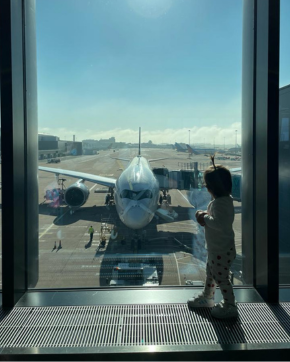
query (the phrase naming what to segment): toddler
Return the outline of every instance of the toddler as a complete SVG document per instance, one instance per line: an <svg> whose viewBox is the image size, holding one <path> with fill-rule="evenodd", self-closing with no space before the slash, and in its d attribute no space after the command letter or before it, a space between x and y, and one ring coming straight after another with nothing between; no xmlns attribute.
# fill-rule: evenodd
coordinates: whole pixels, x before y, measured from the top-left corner
<svg viewBox="0 0 290 362"><path fill-rule="evenodd" d="M188 300L189 307L214 307L211 312L214 317L219 318L233 318L238 316L237 304L236 303L230 278L230 268L236 256L233 227L234 213L233 200L231 196L232 182L230 171L223 166L214 164L214 156L211 156L213 166L211 166L205 171L204 176L205 185L209 193L212 195L213 199L208 206L207 211L197 210L196 215L197 222L201 225L205 227L205 238L207 246L208 254L206 269L206 280L204 290L201 294L194 298ZM218 304L214 305L214 297L216 285L218 285L223 296L223 301Z"/></svg>

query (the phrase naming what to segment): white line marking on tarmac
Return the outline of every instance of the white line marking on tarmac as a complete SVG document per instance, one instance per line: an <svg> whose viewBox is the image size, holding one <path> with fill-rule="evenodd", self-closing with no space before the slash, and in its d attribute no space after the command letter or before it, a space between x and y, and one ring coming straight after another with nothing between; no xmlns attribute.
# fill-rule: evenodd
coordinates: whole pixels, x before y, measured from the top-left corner
<svg viewBox="0 0 290 362"><path fill-rule="evenodd" d="M53 223L39 236L39 239L42 237L46 234L47 234L48 231L54 226L56 225ZM62 215L61 215L59 219L56 220L58 221L69 211L67 211Z"/></svg>
<svg viewBox="0 0 290 362"><path fill-rule="evenodd" d="M91 187L89 191L90 191L96 187L97 185L96 183L95 185Z"/></svg>
<svg viewBox="0 0 290 362"><path fill-rule="evenodd" d="M180 190L177 190L181 195L190 205L190 206L194 208L194 206L190 204L189 200L182 194Z"/></svg>
<svg viewBox="0 0 290 362"><path fill-rule="evenodd" d="M180 260L185 260L183 259L187 258L191 256L189 255L184 257L178 258L175 259L179 261Z"/></svg>
<svg viewBox="0 0 290 362"><path fill-rule="evenodd" d="M52 223L39 237L39 239L43 237L54 225L55 227L55 223ZM66 215L69 210L69 208L65 213L55 220L58 221L62 219L60 218L62 218ZM90 191L96 187L97 185L96 183L95 185L91 187L89 191Z"/></svg>
<svg viewBox="0 0 290 362"><path fill-rule="evenodd" d="M193 263L187 263L179 262L179 264L190 265L196 265Z"/></svg>
<svg viewBox="0 0 290 362"><path fill-rule="evenodd" d="M81 268L96 268L100 266L97 265L82 265Z"/></svg>
<svg viewBox="0 0 290 362"><path fill-rule="evenodd" d="M85 225L71 225L68 227L72 228L74 227L77 228L87 228L87 226Z"/></svg>
<svg viewBox="0 0 290 362"><path fill-rule="evenodd" d="M174 255L176 263L178 275L179 283L180 286L181 284L180 276L178 263L175 252Z"/></svg>

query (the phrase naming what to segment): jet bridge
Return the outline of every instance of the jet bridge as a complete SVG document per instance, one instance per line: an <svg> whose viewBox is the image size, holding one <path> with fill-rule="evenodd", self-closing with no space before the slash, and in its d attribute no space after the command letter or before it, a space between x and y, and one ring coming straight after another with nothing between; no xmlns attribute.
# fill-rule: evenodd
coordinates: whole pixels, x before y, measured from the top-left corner
<svg viewBox="0 0 290 362"><path fill-rule="evenodd" d="M159 183L160 190L168 191L170 189L188 190L197 189L201 189L203 182L203 173L198 170L196 165L194 165L194 169L188 170L176 170L170 171L166 168L153 168L153 172L155 176ZM232 179L232 195L235 200L241 202L242 196L242 191L241 173L236 170L240 171L240 167L236 169L231 169Z"/></svg>
<svg viewBox="0 0 290 362"><path fill-rule="evenodd" d="M155 176L159 183L159 186L161 190L177 189L182 190L189 190L193 188L201 188L202 184L203 176L201 172L196 169L190 170L174 170L170 171L166 168L153 168L153 172Z"/></svg>

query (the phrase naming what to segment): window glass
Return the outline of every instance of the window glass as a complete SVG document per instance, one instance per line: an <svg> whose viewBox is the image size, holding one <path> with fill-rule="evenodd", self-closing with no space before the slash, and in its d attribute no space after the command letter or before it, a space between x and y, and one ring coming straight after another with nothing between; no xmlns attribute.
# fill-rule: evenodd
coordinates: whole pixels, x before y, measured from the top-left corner
<svg viewBox="0 0 290 362"><path fill-rule="evenodd" d="M286 0L282 0L280 4L280 75L279 108L279 248L280 256L279 260L280 274L280 284L289 284L290 280L290 245L289 241L290 229L289 223L290 213L290 207L289 203L290 197L290 145L289 141L290 97L290 72L289 68L290 56L290 50L288 42L290 31L288 16L290 12L290 3Z"/></svg>
<svg viewBox="0 0 290 362"><path fill-rule="evenodd" d="M35 288L120 286L133 285L204 285L206 260L205 228L196 222L195 214L197 210L206 210L211 198L203 179L204 172L211 164L209 155L216 154L216 163L230 168L232 177L235 219L233 225L237 255L232 267L232 280L235 285L245 284L243 277L243 255L241 229L241 95L242 63L242 0L90 0L36 0L39 145L39 281Z"/></svg>

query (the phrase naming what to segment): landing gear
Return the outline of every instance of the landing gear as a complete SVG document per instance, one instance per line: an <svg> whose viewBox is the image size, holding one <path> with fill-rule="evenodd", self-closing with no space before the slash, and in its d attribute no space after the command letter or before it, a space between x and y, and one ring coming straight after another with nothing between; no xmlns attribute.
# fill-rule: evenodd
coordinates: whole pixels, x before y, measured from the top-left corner
<svg viewBox="0 0 290 362"><path fill-rule="evenodd" d="M66 188L64 182L67 180L63 178L58 178L58 185L60 186L59 193L62 203L64 203L64 196Z"/></svg>
<svg viewBox="0 0 290 362"><path fill-rule="evenodd" d="M147 235L146 230L143 230L141 233L135 232L133 236L132 235L131 244L130 246L133 253L137 253L145 244L147 240Z"/></svg>
<svg viewBox="0 0 290 362"><path fill-rule="evenodd" d="M100 242L100 246L101 248L105 248L106 246L106 240L104 237Z"/></svg>
<svg viewBox="0 0 290 362"><path fill-rule="evenodd" d="M137 253L139 248L141 247L141 243L139 238L137 234L136 234L132 237L131 242L131 249L133 253Z"/></svg>
<svg viewBox="0 0 290 362"><path fill-rule="evenodd" d="M163 201L165 201L169 204L171 204L171 196L168 192L168 190L164 189L163 191L162 189L162 194L160 194L159 201L160 205L162 205Z"/></svg>
<svg viewBox="0 0 290 362"><path fill-rule="evenodd" d="M105 200L105 204L108 205L113 205L115 204L114 197L114 192L113 188L110 187L106 196Z"/></svg>

